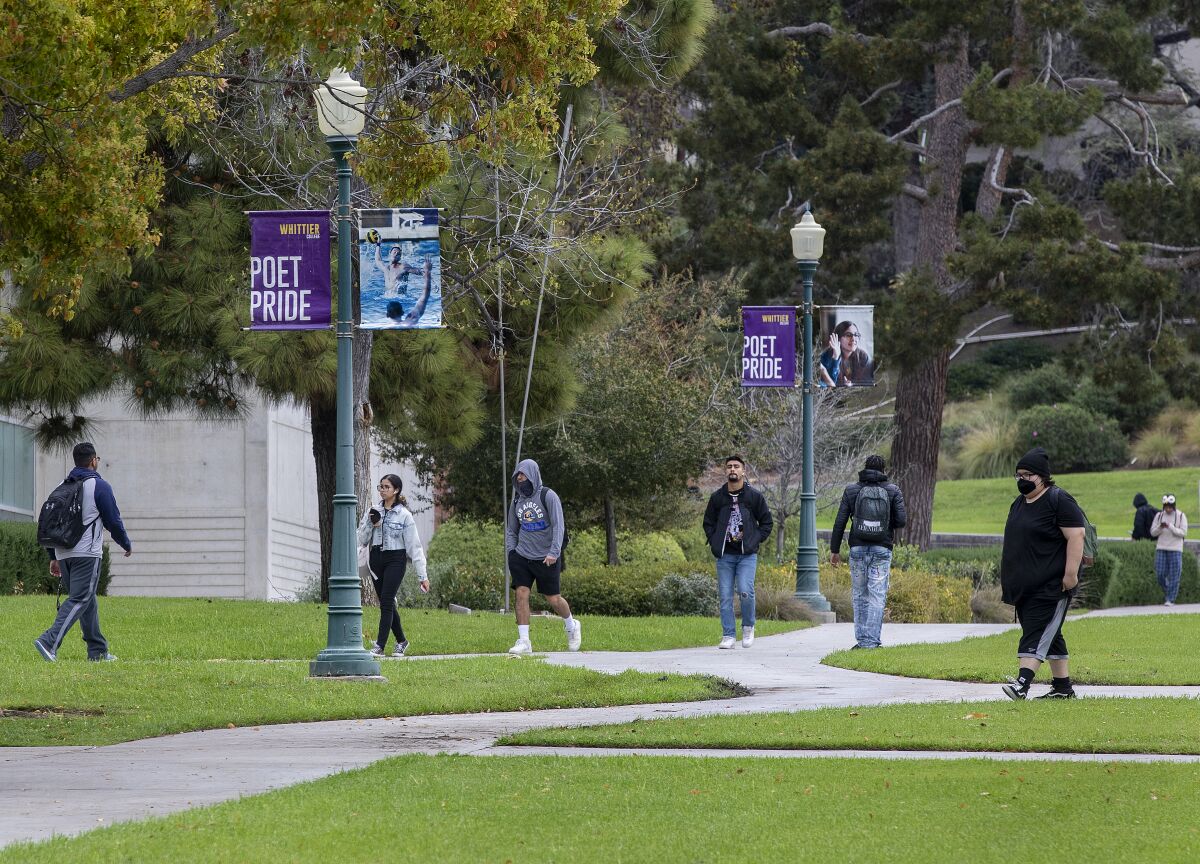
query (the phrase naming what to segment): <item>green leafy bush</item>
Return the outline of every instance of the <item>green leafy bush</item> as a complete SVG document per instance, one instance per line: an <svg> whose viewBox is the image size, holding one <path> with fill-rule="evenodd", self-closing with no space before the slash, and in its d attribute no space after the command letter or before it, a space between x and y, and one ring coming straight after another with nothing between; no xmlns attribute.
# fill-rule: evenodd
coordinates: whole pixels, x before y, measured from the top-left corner
<svg viewBox="0 0 1200 864"><path fill-rule="evenodd" d="M1005 370L987 363L976 360L950 365L948 372L946 398L950 401L959 401L972 398L988 392L994 388L1006 374Z"/></svg>
<svg viewBox="0 0 1200 864"><path fill-rule="evenodd" d="M669 573L651 590L651 599L657 615L680 615L713 616L718 615L719 603L717 582L714 575L692 571L687 573Z"/></svg>
<svg viewBox="0 0 1200 864"><path fill-rule="evenodd" d="M1102 547L1097 553L1094 563L1089 569L1085 570L1081 578L1077 602L1082 605L1092 608L1102 606L1106 594L1116 575L1120 571L1122 564L1120 557Z"/></svg>
<svg viewBox="0 0 1200 864"><path fill-rule="evenodd" d="M1127 442L1113 421L1071 404L1043 405L1022 412L1017 418L1018 446L1024 448L1043 446L1049 454L1052 470L1056 473L1079 471L1104 470L1125 462Z"/></svg>
<svg viewBox="0 0 1200 864"><path fill-rule="evenodd" d="M1147 541L1129 541L1125 542L1108 542L1101 544L1101 549L1117 558L1120 563L1106 589L1102 604L1106 607L1162 604L1163 600L1162 591L1158 585L1154 569L1155 544ZM1178 602L1185 603L1200 602L1200 568L1194 555L1186 549L1182 556L1182 576Z"/></svg>
<svg viewBox="0 0 1200 864"><path fill-rule="evenodd" d="M669 532L681 548L687 561L698 563L715 561L714 560L700 524L673 529Z"/></svg>
<svg viewBox="0 0 1200 864"><path fill-rule="evenodd" d="M1125 358L1119 369L1108 373L1111 377L1102 382L1084 381L1071 398L1073 403L1090 410L1116 419L1123 433L1133 434L1150 426L1169 403L1170 393L1164 379L1157 372L1149 370L1137 358Z"/></svg>
<svg viewBox="0 0 1200 864"><path fill-rule="evenodd" d="M474 571L504 569L505 542L502 523L473 521L454 517L441 524L427 546L427 558L432 563L453 563L465 566Z"/></svg>
<svg viewBox="0 0 1200 864"><path fill-rule="evenodd" d="M1010 380L1009 391L1010 404L1018 411L1037 406L1069 402L1076 389L1077 379L1067 373L1060 365L1055 363L1015 376Z"/></svg>
<svg viewBox="0 0 1200 864"><path fill-rule="evenodd" d="M973 588L970 580L934 573L919 569L892 570L886 606L887 621L899 623L963 623L972 621L971 601ZM839 620L853 621L849 568L844 564L835 568L830 565L821 567L821 590L837 612Z"/></svg>
<svg viewBox="0 0 1200 864"><path fill-rule="evenodd" d="M60 581L49 574L49 559L45 550L37 544L37 529L34 523L5 522L0 522L0 596L16 594L57 594L60 587ZM111 579L109 549L105 543L101 563L101 570L98 593L104 595Z"/></svg>
<svg viewBox="0 0 1200 864"><path fill-rule="evenodd" d="M978 359L987 364L1009 371L1032 370L1050 363L1055 357L1055 350L1044 342L1028 340L1005 340L991 345L981 352Z"/></svg>

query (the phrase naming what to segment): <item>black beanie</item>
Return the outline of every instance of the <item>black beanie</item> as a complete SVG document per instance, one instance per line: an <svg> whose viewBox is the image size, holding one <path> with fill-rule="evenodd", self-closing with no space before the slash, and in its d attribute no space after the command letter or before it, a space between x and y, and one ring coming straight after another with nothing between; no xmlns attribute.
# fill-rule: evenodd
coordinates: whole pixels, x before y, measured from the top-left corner
<svg viewBox="0 0 1200 864"><path fill-rule="evenodd" d="M1016 471L1025 470L1044 478L1051 477L1049 457L1045 449L1041 447L1035 447L1022 456L1016 467Z"/></svg>

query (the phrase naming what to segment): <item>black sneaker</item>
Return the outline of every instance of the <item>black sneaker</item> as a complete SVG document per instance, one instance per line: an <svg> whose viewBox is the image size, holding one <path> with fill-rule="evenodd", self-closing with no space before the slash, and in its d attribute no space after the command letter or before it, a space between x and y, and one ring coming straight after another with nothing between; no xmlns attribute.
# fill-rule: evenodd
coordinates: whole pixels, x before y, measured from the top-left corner
<svg viewBox="0 0 1200 864"><path fill-rule="evenodd" d="M861 649L865 646L856 643L848 650L854 650Z"/></svg>
<svg viewBox="0 0 1200 864"><path fill-rule="evenodd" d="M1040 699L1071 699L1076 698L1076 692L1072 689L1060 690L1056 689L1052 689L1048 692L1035 698Z"/></svg>
<svg viewBox="0 0 1200 864"><path fill-rule="evenodd" d="M1007 697L1015 701L1026 700L1029 690L1029 685L1018 679L1007 677L1007 683L1002 686L1002 690Z"/></svg>

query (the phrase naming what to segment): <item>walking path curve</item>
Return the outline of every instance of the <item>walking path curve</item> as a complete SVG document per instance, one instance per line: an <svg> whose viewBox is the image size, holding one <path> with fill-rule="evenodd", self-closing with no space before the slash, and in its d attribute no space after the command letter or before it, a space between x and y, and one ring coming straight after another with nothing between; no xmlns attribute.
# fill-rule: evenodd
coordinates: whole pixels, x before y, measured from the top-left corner
<svg viewBox="0 0 1200 864"><path fill-rule="evenodd" d="M751 697L703 702L325 722L211 730L99 747L0 748L0 845L81 832L116 822L156 816L305 782L403 753L454 753L503 756L518 752L609 753L604 750L492 747L499 736L534 728L628 721L641 718L809 709L818 707L1003 698L996 685L906 678L820 666L820 658L854 642L851 624L834 624L758 639L751 650L718 651L711 647L654 652L587 652L546 655L549 662L616 673L626 669L720 675L753 689ZM668 751L673 755L861 756L875 758L947 758L1150 760L1197 761L1194 757L1172 756L854 751ZM1012 625L888 625L883 632L885 643L941 642L1004 631ZM1200 696L1200 687L1096 687L1078 687L1081 695L1131 696L1174 695ZM1176 606L1175 612L1200 612L1200 606ZM1141 612L1163 612L1162 607L1148 607Z"/></svg>

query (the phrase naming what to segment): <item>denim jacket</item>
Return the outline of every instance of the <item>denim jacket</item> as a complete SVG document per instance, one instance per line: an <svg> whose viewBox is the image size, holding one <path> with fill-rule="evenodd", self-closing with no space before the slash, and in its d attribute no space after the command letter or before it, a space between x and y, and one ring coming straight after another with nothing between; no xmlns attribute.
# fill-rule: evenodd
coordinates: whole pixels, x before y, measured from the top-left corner
<svg viewBox="0 0 1200 864"><path fill-rule="evenodd" d="M380 502L367 510L360 521L357 535L360 546L381 547L383 551L404 550L415 567L419 581L428 580L425 554L417 530L414 517L408 509L402 505L398 505L389 510ZM369 521L372 509L382 514L382 518L378 524L374 525Z"/></svg>

